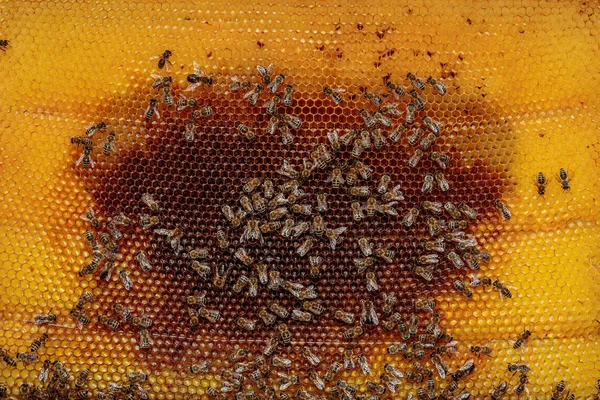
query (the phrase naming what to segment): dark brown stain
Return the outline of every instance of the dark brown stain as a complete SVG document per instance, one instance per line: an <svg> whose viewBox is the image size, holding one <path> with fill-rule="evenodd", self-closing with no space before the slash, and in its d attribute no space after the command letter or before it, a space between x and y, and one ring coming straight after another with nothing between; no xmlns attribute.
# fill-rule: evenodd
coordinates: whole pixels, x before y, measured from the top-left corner
<svg viewBox="0 0 600 400"><path fill-rule="evenodd" d="M225 203L237 207L242 185L247 179L258 176L281 184L284 180L276 172L285 158L298 167L316 143L326 143L327 130L360 127L362 122L357 112L349 111L346 101L337 107L322 93L297 93L292 107L285 111L303 118L304 126L295 133L295 145L285 147L276 136L263 133L267 121L261 102L251 107L240 92L227 95L216 92L216 86L193 94L201 105L210 105L215 111L214 116L197 121L199 135L194 143L185 142L182 132L192 110L167 109L162 102L159 108L162 118L143 123L133 145L113 156L98 159L96 168L78 172L98 206L98 213L104 219L122 212L136 219L148 210L140 200L143 193L152 193L161 206L161 228L180 227L185 233L182 243L185 248L204 247L211 249L211 265L226 265L232 272L227 285L229 289L241 273L251 275L252 271L235 261L232 254L218 250L214 235L217 229L229 229L219 208ZM137 227L126 231L121 246L121 266L132 272L136 284L131 292L124 291L117 277L108 283L97 279L102 290L99 312L110 313L113 303L118 302L152 318L154 343L150 351L137 354L152 370L168 365L184 370L199 359L214 358L216 367L223 365L223 354L228 355L234 343L241 343L255 353L261 351L265 340L275 334L274 328L263 326L254 313L275 299L289 309L302 307L289 293L272 293L262 286L256 299L217 289L191 269L187 257L175 255L164 240ZM350 345L356 342L341 339L341 331L347 328L332 320L330 313L339 308L360 315L360 299L371 298L381 307L382 295L368 293L364 277L357 274L353 259L360 256L356 239L363 236L396 252L395 263L377 265L376 274L382 292L395 293L401 301L397 309L409 317L413 299L434 297L452 290L451 283L457 275L465 277L467 270L458 271L445 262L436 269L434 282L425 282L410 271L416 257L423 253L421 242L430 238L423 220L409 231L400 224L401 218L376 217L355 223L350 212L351 196L344 189L333 189L327 181L328 173L319 170L303 188L308 194L327 192L330 210L326 217L328 226L349 228L337 250L332 252L325 241L318 239L312 253L322 255L326 267L322 278L316 282L310 278L308 259L296 257L295 250L302 240L282 240L279 235L268 235L264 246L244 246L255 258L280 271L283 278L307 285L314 284L327 311L315 324L287 321L295 342L320 342L325 337ZM453 104L451 96L428 96L428 114L436 117L446 128L433 148L452 156L452 161L444 172L453 187L447 194L436 190L426 197L421 191L424 174L436 168L433 161L424 158L414 170L406 164L415 149L407 144L406 133L398 144L390 143L379 151L367 150L362 160L375 170L370 183L372 190L383 173L391 174L394 183L400 183L407 200L397 207L401 215L424 200L472 204L484 219L494 209L493 202L512 186L502 165L488 163L489 156L509 153L515 142L509 126L493 104L472 98ZM149 95L137 93L109 101L100 109L99 118L110 120L141 120ZM195 291L207 292L207 307L221 311L221 319L214 325L202 319L198 330L190 330L184 298ZM141 273L134 259L129 259L136 243L142 245L155 269L150 273ZM257 141L249 144L235 132L237 123L244 123L257 132ZM370 341L392 340L400 334L385 332L379 325L364 337ZM258 320L258 329L251 333L237 327L235 320L239 315ZM357 106L372 109L357 93L347 93L346 98L361 103ZM241 231L228 230L234 249ZM500 231L493 230L485 234L485 242L490 243ZM208 354L203 341L212 341L215 347ZM351 162L352 158L346 149L339 156ZM409 100L406 96L398 102L404 108ZM120 104L133 104L134 108L123 108ZM492 223L498 224L498 217L492 217ZM291 347L283 354L292 354Z"/></svg>

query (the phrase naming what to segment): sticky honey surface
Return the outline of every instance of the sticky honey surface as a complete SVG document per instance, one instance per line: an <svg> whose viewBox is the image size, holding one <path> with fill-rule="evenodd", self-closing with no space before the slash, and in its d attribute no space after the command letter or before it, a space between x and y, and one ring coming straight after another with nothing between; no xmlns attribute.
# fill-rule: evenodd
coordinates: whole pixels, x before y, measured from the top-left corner
<svg viewBox="0 0 600 400"><path fill-rule="evenodd" d="M143 182L183 191L178 184L198 179L207 196L173 218L174 223L216 221L220 197L233 204L245 178L279 167L282 155L298 161L314 141L326 142L325 131L359 122L360 86L381 88L384 75L401 80L408 72L441 78L449 88L445 97L430 96L429 114L453 129L441 144L455 155L456 174L468 180L462 188L458 182L454 199L479 201L483 215L470 229L493 258L480 272L513 286L513 298L502 300L494 290L475 290L470 300L451 290L452 273L438 286L423 288L406 273L406 287L396 273L405 269L379 269L379 282L390 290L435 298L444 326L459 344L460 354L447 361L453 370L469 357L468 345L490 344L494 356L477 358L477 372L461 384L477 398L486 397L501 380L515 386L517 377L506 371L506 363L525 362L530 366L529 398L547 398L558 381L564 378L570 391L581 398L593 396L599 374L600 258L598 135L598 7L594 3L570 2L497 2L478 4L463 2L388 4L380 1L361 4L255 3L63 3L12 2L1 4L0 35L12 43L0 56L0 321L0 347L12 354L26 349L41 332L51 336L40 358L59 359L74 373L84 368L91 369L90 390L105 389L110 381L123 382L126 371L148 370L152 395L157 398L188 398L205 395L208 386L217 387L221 357L255 336L242 333L232 322L249 304L214 292L211 300L228 316L217 329L205 322L195 333L187 328L184 311L168 308L194 289L194 278L181 262L145 275L135 268L134 251L152 248L160 259L169 258L163 245L138 230L125 239L122 265L130 268L137 289L127 294L116 276L109 282L76 276L92 255L83 236L89 224L80 218L92 206L109 216L120 210L142 210ZM194 151L177 147L184 121L166 112L160 122L148 125L143 119L157 62L149 58L168 49L173 52L171 76L180 90L195 60L217 83L200 97L214 105L216 116L207 126L207 144L223 154L214 154L197 144ZM271 65L296 87L294 112L305 120L292 151L283 150L277 139L262 134L256 145L232 138L238 122L264 128L260 107L249 107L240 95L226 92L232 75L255 75L256 64ZM90 290L99 298L89 309L95 317L118 300L155 318L154 351L141 352L135 331L108 332L95 323L80 329L68 315L80 294ZM74 166L79 154L69 140L102 119L119 128L118 154L104 158L98 148L92 173ZM409 148L404 144L366 158L379 174L387 172L416 196L425 171L406 168ZM342 360L341 325L328 321L316 335L310 325L293 327L295 347L312 342L325 360ZM365 284L347 273L342 260L321 291L331 306L359 304L352 286ZM390 335L366 335L357 346L368 355L376 378L386 362L403 363L385 352ZM19 362L17 369L0 365L0 381L16 393L20 383L36 381L41 362L28 365ZM357 231L408 250L418 238L380 232L397 228L397 221L376 225L364 223ZM335 108L322 93L322 86L346 87L348 100ZM213 357L217 366L207 375L191 375L186 367L199 359ZM31 322L36 314L52 311L59 316L57 324L41 328ZM509 222L501 221L492 206L495 197L510 205L513 216ZM272 248L274 256L284 257L293 278L294 246ZM525 350L513 350L511 342L526 328L533 332ZM339 375L364 389L367 377L355 370ZM571 174L571 191L562 190L556 176L561 167ZM232 168L231 176L219 175L211 193L211 161L218 168ZM541 170L549 181L546 194L539 197L534 181ZM349 243L336 255L351 265L357 246ZM300 357L296 358L302 385L311 388ZM416 391L417 385L401 384L397 396ZM177 169L162 168L156 159L172 161ZM335 224L352 224L348 208L345 219L339 217ZM264 331L255 340L266 340L273 331ZM203 168L201 173L185 169L191 165ZM325 174L314 188L325 187Z"/></svg>

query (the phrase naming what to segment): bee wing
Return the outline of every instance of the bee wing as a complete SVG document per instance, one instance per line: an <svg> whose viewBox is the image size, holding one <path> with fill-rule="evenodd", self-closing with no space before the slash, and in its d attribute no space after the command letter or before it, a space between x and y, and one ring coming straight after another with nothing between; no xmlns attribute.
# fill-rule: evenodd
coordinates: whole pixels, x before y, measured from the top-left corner
<svg viewBox="0 0 600 400"><path fill-rule="evenodd" d="M200 76L204 76L205 75L200 65L195 62L197 61L193 61L193 68L195 73Z"/></svg>
<svg viewBox="0 0 600 400"><path fill-rule="evenodd" d="M76 166L80 165L82 162L85 156L85 153L82 152L82 153L76 162Z"/></svg>
<svg viewBox="0 0 600 400"><path fill-rule="evenodd" d="M171 235L171 232L173 231L166 229L155 229L154 232L159 235Z"/></svg>
<svg viewBox="0 0 600 400"><path fill-rule="evenodd" d="M443 380L445 378L447 373L447 369L445 367L442 363L438 361L434 361L433 363L438 373Z"/></svg>
<svg viewBox="0 0 600 400"><path fill-rule="evenodd" d="M154 55L150 57L151 60L156 59L158 59L162 57L162 54L157 54L159 55Z"/></svg>
<svg viewBox="0 0 600 400"><path fill-rule="evenodd" d="M340 228L336 228L334 231L338 236L343 234L348 229L345 227L338 227Z"/></svg>
<svg viewBox="0 0 600 400"><path fill-rule="evenodd" d="M332 88L332 92L333 91L337 93L344 93L345 91L345 89L341 88Z"/></svg>
<svg viewBox="0 0 600 400"><path fill-rule="evenodd" d="M337 143L339 140L339 136L337 130L334 130L327 133L328 140L333 144L333 143Z"/></svg>
<svg viewBox="0 0 600 400"><path fill-rule="evenodd" d="M161 75L153 73L152 75L151 73L151 77L156 80L162 80L164 77Z"/></svg>
<svg viewBox="0 0 600 400"><path fill-rule="evenodd" d="M255 91L254 87L253 89L250 90L244 94L243 98L246 99L253 95Z"/></svg>
<svg viewBox="0 0 600 400"><path fill-rule="evenodd" d="M201 86L201 83L193 83L189 85L188 86L184 91L189 92L189 91L193 91L200 86Z"/></svg>

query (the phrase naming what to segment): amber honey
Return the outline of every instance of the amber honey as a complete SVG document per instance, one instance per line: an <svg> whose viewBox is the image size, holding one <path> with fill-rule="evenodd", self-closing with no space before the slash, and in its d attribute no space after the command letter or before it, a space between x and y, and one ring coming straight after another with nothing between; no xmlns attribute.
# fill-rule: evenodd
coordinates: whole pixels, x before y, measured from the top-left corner
<svg viewBox="0 0 600 400"><path fill-rule="evenodd" d="M220 389L220 370L232 367L227 358L236 348L247 347L255 356L277 330L264 326L255 313L275 298L290 309L302 307L290 294L274 294L261 287L256 299L229 290L239 276L253 271L216 249L215 229L229 229L219 207L225 203L237 206L242 184L251 177L271 178L278 186L286 180L276 172L285 157L297 167L331 129L345 130L362 124L358 109L376 110L362 97L361 86L387 94L384 77L410 87L406 72L442 80L449 90L443 97L427 87L425 112L445 126L434 148L453 158L445 172L452 190L422 195L423 175L438 168L425 158L413 169L406 164L414 149L404 137L377 150L367 150L361 160L372 168L371 191L384 172L402 187L406 200L398 205L399 218L378 216L357 222L352 219L348 190L331 188L328 171L318 171L302 188L311 196L326 191L330 209L324 218L329 226L349 228L334 252L320 238L310 254L323 256L325 269L321 280L310 279L308 259L295 255L301 240L283 240L277 235L265 235L265 246L244 246L258 259L279 270L284 279L315 286L327 311L313 323L288 321L293 343L278 354L294 362L286 373L299 375L300 383L283 392L293 395L299 387L316 393L299 350L306 345L321 357L321 377L333 361L342 362L346 346L367 356L373 373L367 377L357 368L337 375L367 393L366 380L377 381L387 362L408 371L411 361L385 351L400 335L377 327L353 342L341 338L346 326L333 320L328 312L339 308L360 315L362 299L371 298L381 308L383 291L399 296L398 312L410 317L414 298L434 298L442 326L458 341L459 355L445 358L451 372L473 357L477 370L459 385L478 399L489 395L502 380L509 383L508 399L519 378L506 370L507 363L524 362L530 366L528 398L547 398L561 378L578 398L592 398L598 377L598 244L596 99L598 68L593 59L597 46L596 5L581 3L404 4L339 5L292 4L74 4L6 3L1 33L11 44L0 56L2 64L2 192L0 262L3 289L0 346L12 355L25 351L43 331L50 335L35 364L2 365L0 381L15 396L21 384L41 385L37 378L43 359L60 360L74 376L85 367L91 371L88 387L91 395L115 382L125 385L127 372L142 370L149 374L148 392L155 398L205 397L209 386ZM459 271L444 263L430 283L417 278L410 270L428 234L424 223L407 230L401 224L402 215L425 200L471 204L480 215L468 229L493 259L478 272L512 286L513 299L501 299L493 289L472 288L473 298L464 298L451 287L456 278L468 282L470 270ZM89 224L80 218L92 206L103 223L120 211L134 218L147 211L139 197L151 191L161 206L161 226L185 230L182 246L211 248L213 260L232 269L226 289L218 290L189 269L189 258L175 256L163 238L140 228L123 229L118 265L110 281L76 275L92 256L84 236ZM256 65L270 65L295 87L294 104L286 111L303 119L303 127L294 131L294 145L284 146L277 135L265 135L264 92L255 107L228 89L234 75L259 83ZM159 104L160 119L145 120L143 114L150 98L161 94L151 89L151 73L162 73L150 57L170 48L175 97L183 91L194 60L215 83L189 95L214 108L214 115L198 121L198 135L191 145L182 136L191 113ZM99 120L111 124L117 136L117 151L107 157L95 146L93 170L74 166L81 150L68 141ZM137 330L126 326L112 333L96 322L98 314L111 314L116 301L152 318L152 347L141 351ZM352 260L361 255L356 240L363 236L396 252L393 264L378 263L374 270L381 291L369 294ZM207 292L207 306L222 313L216 325L202 320L198 329L190 329L185 298L196 290ZM93 322L79 329L69 313L82 292L92 291L97 299L86 308ZM321 92L324 86L345 88L344 102L337 106ZM235 130L240 122L257 131L257 141L248 144ZM36 314L53 311L58 323L40 327L31 322ZM533 332L524 351L513 349L512 341L526 328ZM497 198L510 206L513 218L503 222L493 206ZM401 398L425 385L403 381L392 398ZM134 256L143 249L154 267L151 273L141 271ZM474 357L468 346L487 343L493 350L492 357ZM190 374L190 364L209 359L213 364L208 374ZM241 316L257 320L256 332L242 331L234 321ZM117 275L122 267L130 272L135 287L127 293ZM571 191L562 190L556 176L562 167L571 175ZM541 170L549 181L544 197L538 195L534 181ZM92 137L98 147L108 131ZM419 312L421 328L431 315ZM349 148L339 156L352 162ZM409 97L397 100L402 111ZM59 24L72 20L76 30ZM434 376L441 387L449 382Z"/></svg>

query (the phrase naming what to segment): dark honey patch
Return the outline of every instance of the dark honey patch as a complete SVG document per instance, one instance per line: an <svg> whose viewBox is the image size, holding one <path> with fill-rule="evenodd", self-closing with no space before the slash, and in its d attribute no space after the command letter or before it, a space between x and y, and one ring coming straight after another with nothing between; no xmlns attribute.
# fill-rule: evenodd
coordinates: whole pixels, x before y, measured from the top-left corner
<svg viewBox="0 0 600 400"><path fill-rule="evenodd" d="M344 103L337 107L321 93L296 93L293 106L285 111L303 118L304 126L296 132L293 146L283 146L277 134L270 136L264 132L268 118L261 107L265 97L255 106L250 106L241 93L220 93L225 89L218 87L198 89L196 95L200 105L209 105L216 111L212 117L196 120L199 132L194 143L188 143L182 135L192 110L177 111L160 105L161 118L146 122L142 116L146 103L139 101L140 93L132 95L138 106L122 110L123 98L108 103L100 114L110 120L133 121L142 128L126 139L131 142L115 155L101 160L93 170L81 172L81 176L97 204L98 214L108 217L122 212L137 220L140 214L150 212L140 199L144 193L152 193L160 205L161 228L172 229L178 227L185 232L182 243L185 248L208 247L211 251L210 265L224 265L232 271L224 291L211 285L212 277L204 281L189 266L190 260L182 255L176 256L163 238L137 228L125 231L125 239L120 243L122 258L120 265L131 272L135 282L133 290L126 293L117 277L107 284L102 280L103 296L100 312L110 313L113 303L118 302L152 318L154 343L150 351L138 353L152 367L158 368L166 364L184 368L199 358L214 358L218 367L236 343L245 346L255 353L261 352L265 340L276 334L273 327L264 327L255 313L275 300L287 308L302 308L301 303L286 292L271 293L262 285L256 298L233 294L230 289L240 274L252 275L253 271L235 260L232 253L222 253L216 245L215 234L218 229L228 230L234 250L242 230L230 230L221 212L223 203L237 208L243 182L253 177L270 178L277 186L286 180L276 172L285 158L299 168L316 143L326 143L327 130L360 127L362 120L355 109ZM382 174L391 174L393 185L401 184L406 200L397 207L401 217L373 217L358 223L353 220L350 205L353 199L345 189L333 189L327 181L328 172L318 171L301 187L311 196L299 202L316 206L315 193L327 192L330 209L325 218L329 227L349 227L336 251L331 251L324 240L318 240L310 254L323 256L325 268L322 279L315 281L310 278L308 258L299 258L294 251L304 238L293 240L283 238L277 234L265 235L265 245L243 245L256 260L280 271L282 278L307 285L314 284L327 311L313 323L287 321L295 344L328 342L345 343L340 332L347 328L332 320L331 315L335 309L355 312L358 321L362 299L372 298L378 306L382 305L381 292L394 293L400 300L398 308L407 319L412 312L412 301L418 298L433 298L449 290L455 277L469 273L467 269L458 271L445 262L436 269L433 282L425 282L410 271L416 257L424 253L420 242L430 239L422 213L416 226L406 230L400 220L410 207L419 206L425 200L468 204L477 209L483 222L494 209L492 202L512 185L502 165L509 165L514 142L510 128L490 103L472 98L453 103L452 96L430 96L426 113L444 124L444 131L432 149L449 154L453 158L444 173L452 185L449 192L434 191L426 196L421 191L424 174L436 170L435 162L425 158L413 170L406 163L416 148L408 145L405 133L399 143L389 143L380 150L366 150L361 160L375 171L369 182L359 180L360 185L369 184L373 192ZM375 270L381 290L373 295L366 290L364 274L358 275L353 259L361 256L356 239L369 236L375 244L397 251L394 264L379 263ZM219 310L222 316L215 325L202 319L197 330L190 330L185 297L196 291L207 291L207 308ZM141 243L154 267L152 273L142 273L131 253L136 243ZM372 342L399 340L399 333L386 333L380 325L362 338ZM258 134L257 142L249 143L235 131L238 123L245 123ZM234 322L240 316L257 320L258 329L253 332L242 331ZM373 110L358 93L356 101ZM494 240L495 230L483 239L486 243ZM352 161L349 151L344 151L341 158ZM215 343L211 353L202 343ZM502 157L503 163L491 161Z"/></svg>

